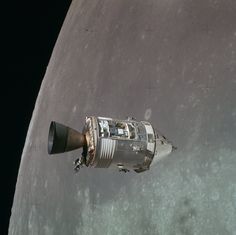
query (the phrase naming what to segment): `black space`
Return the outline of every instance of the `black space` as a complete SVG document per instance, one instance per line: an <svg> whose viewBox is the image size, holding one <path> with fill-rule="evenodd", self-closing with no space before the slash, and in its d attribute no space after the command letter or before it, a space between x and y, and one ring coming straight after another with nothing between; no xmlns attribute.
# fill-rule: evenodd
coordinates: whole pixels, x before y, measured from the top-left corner
<svg viewBox="0 0 236 235"><path fill-rule="evenodd" d="M0 235L8 234L8 228L11 211L21 156L28 128L31 118L37 96L54 46L71 2L70 0L53 0L45 1L12 1L7 5L2 6L2 21L3 25L1 35L3 40L1 57L4 62L1 67L2 68L1 85L1 135L1 149L2 147L1 157L3 160L1 165L3 174L2 178L3 182L1 190L2 201L1 212L1 226Z"/></svg>

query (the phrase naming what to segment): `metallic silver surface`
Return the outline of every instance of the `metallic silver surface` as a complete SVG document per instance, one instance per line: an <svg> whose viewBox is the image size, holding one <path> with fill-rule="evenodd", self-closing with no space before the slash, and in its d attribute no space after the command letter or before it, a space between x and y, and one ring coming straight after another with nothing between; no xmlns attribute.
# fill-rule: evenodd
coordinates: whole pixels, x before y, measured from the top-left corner
<svg viewBox="0 0 236 235"><path fill-rule="evenodd" d="M112 162L115 150L116 144L116 140L108 139L101 139L100 142L100 150L99 163L95 166L98 167L109 167ZM102 162L103 159L105 162L104 166L101 162Z"/></svg>
<svg viewBox="0 0 236 235"><path fill-rule="evenodd" d="M125 172L132 170L138 172L142 172L149 169L149 167L154 158L156 162L171 153L173 147L171 143L167 141L165 137L155 132L151 124L146 121L141 121L139 122L129 118L125 120L119 120L111 118L90 116L92 117L86 117L86 121L83 130L83 134L59 123L52 121L49 128L48 147L48 154L63 153L83 147L82 156L76 159L74 162L76 173L82 166L101 168L107 168L111 166Z"/></svg>
<svg viewBox="0 0 236 235"><path fill-rule="evenodd" d="M235 235L236 227L236 142L236 77L236 1L199 0L195 1L185 0L94 0L88 1L74 0L69 11L58 39L41 87L29 129L21 162L10 223L9 234L13 235L44 234L50 235L81 234L158 234L162 235L183 234ZM148 171L138 174L134 173L124 174L106 169L83 170L82 174L74 174L71 170L71 162L80 151L75 154L69 153L63 158L49 158L47 152L47 138L50 121L55 120L80 131L85 115L108 116L121 118L131 115L140 120L149 120L155 128L159 127L178 148L173 157L168 157Z"/></svg>

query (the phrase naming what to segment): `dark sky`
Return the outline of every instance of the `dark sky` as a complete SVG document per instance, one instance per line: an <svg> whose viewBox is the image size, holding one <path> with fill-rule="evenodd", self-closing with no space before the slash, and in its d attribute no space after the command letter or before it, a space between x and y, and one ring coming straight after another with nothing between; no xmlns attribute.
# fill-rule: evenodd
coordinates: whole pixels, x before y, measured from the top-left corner
<svg viewBox="0 0 236 235"><path fill-rule="evenodd" d="M38 92L48 64L54 45L71 2L70 0L60 1L56 0L40 1L36 2L28 1L21 2L14 1L2 7L3 15L2 21L4 25L3 32L2 57L4 56L3 74L1 86L2 90L1 108L2 122L2 135L1 140L2 151L1 158L4 159L2 166L2 174L3 186L1 190L3 197L1 209L1 229L0 234L7 234L10 215L21 156L29 124Z"/></svg>

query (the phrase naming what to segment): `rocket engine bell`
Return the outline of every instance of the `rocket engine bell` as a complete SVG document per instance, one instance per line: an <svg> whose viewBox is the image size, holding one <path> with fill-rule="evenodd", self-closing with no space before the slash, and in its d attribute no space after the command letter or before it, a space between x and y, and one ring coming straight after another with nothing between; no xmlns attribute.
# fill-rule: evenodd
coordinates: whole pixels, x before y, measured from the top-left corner
<svg viewBox="0 0 236 235"><path fill-rule="evenodd" d="M66 152L83 147L82 156L74 162L76 172L83 166L101 168L115 167L119 169L119 171L127 172L133 170L138 173L148 170L150 167L164 157L171 153L175 148L164 136L157 132L149 122L145 121L137 121L133 118L129 118L125 120L111 119L113 118L97 117L92 116L86 118L85 124L82 133L54 121L51 122L49 130L48 143L48 154L54 154Z"/></svg>

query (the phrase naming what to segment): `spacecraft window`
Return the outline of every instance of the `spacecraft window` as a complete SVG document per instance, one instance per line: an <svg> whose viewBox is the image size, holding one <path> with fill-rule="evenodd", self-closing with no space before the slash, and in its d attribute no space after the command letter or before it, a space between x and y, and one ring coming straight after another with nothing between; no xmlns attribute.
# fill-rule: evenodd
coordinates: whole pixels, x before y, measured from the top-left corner
<svg viewBox="0 0 236 235"><path fill-rule="evenodd" d="M148 134L148 142L150 143L154 143L154 138L153 134Z"/></svg>

